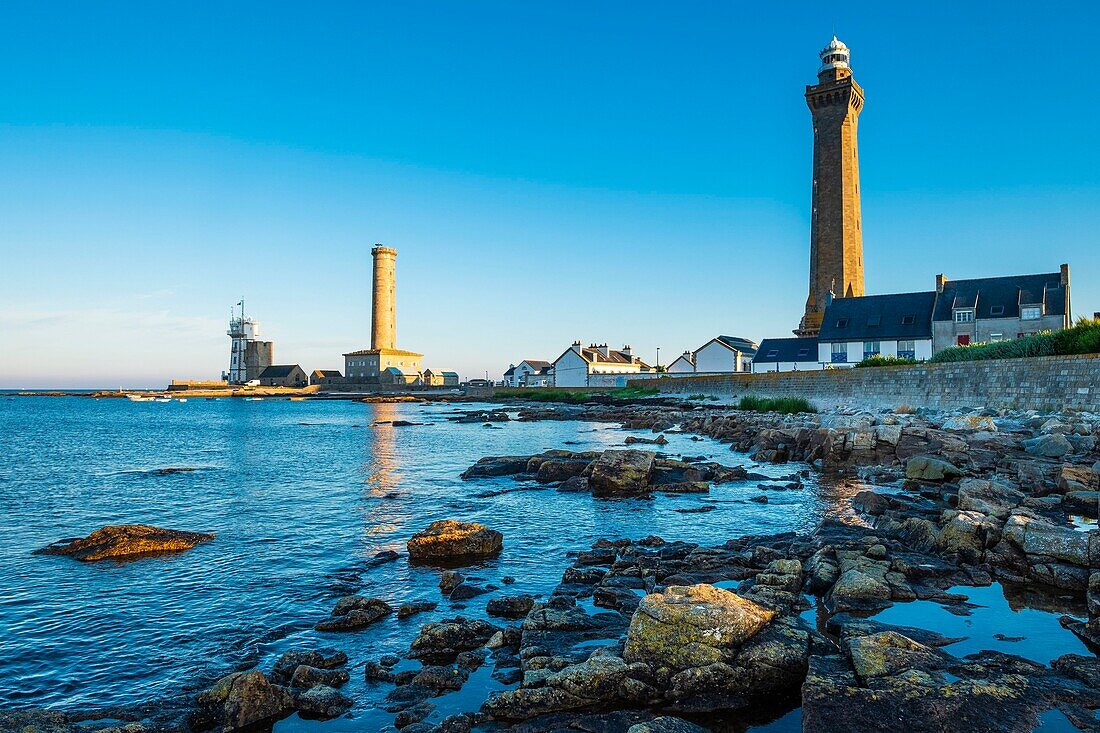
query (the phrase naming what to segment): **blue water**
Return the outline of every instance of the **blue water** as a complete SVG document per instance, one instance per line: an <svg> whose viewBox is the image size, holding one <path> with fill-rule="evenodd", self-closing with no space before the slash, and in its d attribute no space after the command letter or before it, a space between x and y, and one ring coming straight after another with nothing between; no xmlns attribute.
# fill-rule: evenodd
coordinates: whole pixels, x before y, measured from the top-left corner
<svg viewBox="0 0 1100 733"><path fill-rule="evenodd" d="M548 594L570 562L566 552L585 548L600 537L657 535L712 545L745 534L811 529L824 513L838 509L812 482L802 491L772 492L767 506L747 501L759 492L754 481L715 487L709 496L659 496L652 500L606 501L551 490L521 491L479 499L480 492L517 486L512 478L462 482L458 473L482 456L534 453L553 448L584 450L621 446L628 432L613 425L578 422L510 422L496 429L445 420L457 407L444 404L373 405L340 401L206 401L135 403L119 399L3 397L0 401L0 507L4 530L0 555L0 706L69 709L137 704L189 694L224 673L257 664L266 670L285 649L325 644L342 649L351 657L354 719L318 724L292 718L278 725L278 731L376 729L393 720L371 708L387 688L365 684L361 666L387 652L402 654L422 623L460 613L483 617L486 595L460 608L439 597L438 571L397 562L367 570L364 562L382 549L402 552L410 535L438 518L476 520L504 532L504 553L467 573L490 584L512 575L518 582L499 592ZM64 557L31 555L33 549L117 523L141 523L217 533L215 540L178 555L120 563L80 563ZM438 610L401 621L392 615L364 632L342 635L316 633L311 626L331 610L335 597L359 591L397 604L418 599L441 601ZM671 434L664 453L711 457L730 466L748 461L724 445ZM476 707L494 682L474 676L461 693L439 699L436 718ZM198 468L194 472L156 477L151 470L182 466ZM702 515L675 512L704 503L720 507ZM371 423L397 419L424 423L402 428ZM760 472L783 476L793 468L755 467Z"/></svg>

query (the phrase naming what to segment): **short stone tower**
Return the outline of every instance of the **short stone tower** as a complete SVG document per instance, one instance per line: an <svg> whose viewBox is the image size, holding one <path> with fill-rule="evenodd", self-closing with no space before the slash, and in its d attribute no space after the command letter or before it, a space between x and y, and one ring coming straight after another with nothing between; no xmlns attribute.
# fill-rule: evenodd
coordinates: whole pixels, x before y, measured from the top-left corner
<svg viewBox="0 0 1100 733"><path fill-rule="evenodd" d="M795 334L799 336L816 336L820 329L825 308L832 297L856 297L864 295L864 287L857 137L858 118L864 103L864 92L851 75L849 48L835 37L820 53L822 64L818 72L819 83L806 88L805 96L812 115L814 136L811 237L809 292L804 316Z"/></svg>
<svg viewBox="0 0 1100 733"><path fill-rule="evenodd" d="M372 322L371 350L396 349L395 280L395 266L396 250L379 244L372 249L373 267Z"/></svg>

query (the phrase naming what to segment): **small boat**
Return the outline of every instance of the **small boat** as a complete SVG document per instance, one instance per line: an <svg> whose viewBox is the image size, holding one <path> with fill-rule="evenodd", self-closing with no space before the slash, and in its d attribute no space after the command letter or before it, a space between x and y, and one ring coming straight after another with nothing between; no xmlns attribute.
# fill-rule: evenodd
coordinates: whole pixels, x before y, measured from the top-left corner
<svg viewBox="0 0 1100 733"><path fill-rule="evenodd" d="M128 395L128 399L133 402L152 402L154 398L146 396L133 394Z"/></svg>
<svg viewBox="0 0 1100 733"><path fill-rule="evenodd" d="M177 398L177 401L182 403L186 403L188 401L187 398Z"/></svg>
<svg viewBox="0 0 1100 733"><path fill-rule="evenodd" d="M168 403L172 402L172 398L168 397L157 397L152 401L160 403Z"/></svg>
<svg viewBox="0 0 1100 733"><path fill-rule="evenodd" d="M244 401L263 401L263 398L259 397L249 397L244 399L246 400Z"/></svg>

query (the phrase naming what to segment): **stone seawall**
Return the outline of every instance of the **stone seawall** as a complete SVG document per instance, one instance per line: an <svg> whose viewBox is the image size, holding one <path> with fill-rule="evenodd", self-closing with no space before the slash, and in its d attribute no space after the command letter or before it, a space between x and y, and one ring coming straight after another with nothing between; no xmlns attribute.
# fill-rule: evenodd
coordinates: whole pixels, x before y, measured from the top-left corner
<svg viewBox="0 0 1100 733"><path fill-rule="evenodd" d="M1100 354L918 365L911 366L676 377L632 381L630 385L670 393L739 397L747 395L775 397L805 397L820 408L848 405L872 408L893 408L900 405L946 409L969 407L1008 409L1058 410L1067 407L1079 410L1100 411Z"/></svg>

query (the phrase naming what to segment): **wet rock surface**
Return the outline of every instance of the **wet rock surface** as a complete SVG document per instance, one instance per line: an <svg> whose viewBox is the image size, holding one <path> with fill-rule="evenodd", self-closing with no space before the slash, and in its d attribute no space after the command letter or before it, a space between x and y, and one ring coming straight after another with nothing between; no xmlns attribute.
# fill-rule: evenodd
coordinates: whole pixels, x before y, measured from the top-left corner
<svg viewBox="0 0 1100 733"><path fill-rule="evenodd" d="M45 555L63 555L87 562L111 559L130 559L146 556L180 552L190 549L201 543L214 539L214 533L202 533L160 528L149 525L112 525L101 528L85 537L62 540L35 552Z"/></svg>
<svg viewBox="0 0 1100 733"><path fill-rule="evenodd" d="M411 559L424 562L439 561L456 561L489 557L499 553L503 544L503 534L479 524L449 520L442 520L433 523L426 529L413 535L408 544L408 551Z"/></svg>

